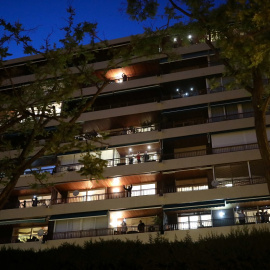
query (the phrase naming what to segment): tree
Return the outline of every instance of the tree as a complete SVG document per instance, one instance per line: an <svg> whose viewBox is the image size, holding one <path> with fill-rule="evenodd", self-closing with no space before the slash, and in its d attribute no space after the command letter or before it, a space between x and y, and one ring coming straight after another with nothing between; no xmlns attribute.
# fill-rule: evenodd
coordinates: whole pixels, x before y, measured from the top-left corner
<svg viewBox="0 0 270 270"><path fill-rule="evenodd" d="M266 113L268 109L270 98L270 86L268 82L270 75L270 2L266 0L229 0L225 1L203 0L168 0L168 5L163 13L168 17L168 22L162 29L154 29L159 35L182 34L184 41L187 34L193 33L202 41L206 43L220 61L222 61L226 69L226 75L233 76L237 85L242 87L248 91L251 95L254 114L256 135L260 152L265 169L269 193L270 191L270 150L267 136L266 123ZM148 17L152 17L157 14L159 1L155 0L127 0L127 13L131 15L131 18L141 21ZM177 22L173 25L169 25L172 20Z"/></svg>
<svg viewBox="0 0 270 270"><path fill-rule="evenodd" d="M78 149L85 154L80 161L85 165L81 170L82 175L86 175L92 178L101 178L103 170L106 165L106 161L100 159L98 154L99 146L104 144L103 139L92 134L84 134L84 140L77 140L75 136L82 133L81 126L77 122L81 114L89 110L101 92L111 81L105 76L109 70L126 62L128 55L128 50L119 50L109 46L107 42L99 39L97 35L97 24L82 22L76 25L74 22L75 10L71 7L67 9L69 16L66 27L62 29L64 36L60 41L60 45L53 44L51 45L48 38L41 49L37 49L31 46L31 38L25 34L25 30L20 23L11 24L1 19L0 26L4 32L0 40L0 82L1 86L0 95L0 144L3 151L0 157L0 183L3 187L0 196L0 210L12 193L20 177L26 169L33 170L38 185L46 183L47 174L39 171L34 171L34 162L47 155L56 155L72 149ZM36 55L22 67L9 67L4 59L10 55L8 45L12 41L23 47L25 55ZM99 53L106 56L110 60L102 72L97 72L94 67L94 63ZM14 77L19 76L20 68L31 77L30 83L16 84ZM83 87L96 86L96 93L90 97L83 97ZM74 96L77 92L76 102L74 102ZM47 126L55 126L53 130Z"/></svg>

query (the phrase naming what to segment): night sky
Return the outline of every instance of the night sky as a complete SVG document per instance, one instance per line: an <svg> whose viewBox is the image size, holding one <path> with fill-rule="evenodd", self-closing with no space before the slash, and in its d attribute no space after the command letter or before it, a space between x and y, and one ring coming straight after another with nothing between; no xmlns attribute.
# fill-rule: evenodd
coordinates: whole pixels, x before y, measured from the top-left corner
<svg viewBox="0 0 270 270"><path fill-rule="evenodd" d="M50 40L55 43L59 38L59 28L65 26L65 21L68 15L66 9L70 4L75 8L76 14L76 22L85 21L94 22L98 22L98 34L103 39L109 39L107 40L143 33L143 26L150 26L149 22L139 23L135 21L131 21L125 13L123 7L124 0L41 0L0 0L0 17L12 23L18 21L23 24L26 29L32 29L29 34L32 38L34 45L39 48L46 37L50 34ZM14 55L10 58L15 58L23 56L22 50L15 44L10 44L11 52ZM160 21L151 22L151 24L154 28L165 23ZM162 1L164 9L166 0Z"/></svg>

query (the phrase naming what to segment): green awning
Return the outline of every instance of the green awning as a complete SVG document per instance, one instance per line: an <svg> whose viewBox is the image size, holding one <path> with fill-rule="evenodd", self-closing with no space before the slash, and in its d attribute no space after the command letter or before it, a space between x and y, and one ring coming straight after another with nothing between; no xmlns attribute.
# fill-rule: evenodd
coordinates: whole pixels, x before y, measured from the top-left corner
<svg viewBox="0 0 270 270"><path fill-rule="evenodd" d="M68 214L52 215L50 219L50 221L56 220L71 219L81 218L90 217L107 216L108 211L106 209L105 211L101 211L87 212L74 213Z"/></svg>
<svg viewBox="0 0 270 270"><path fill-rule="evenodd" d="M143 210L147 210L151 209L149 210L156 209L160 209L163 207L160 205L156 205L152 206L148 206L138 207L127 208L111 209L110 212L125 211L130 211Z"/></svg>
<svg viewBox="0 0 270 270"><path fill-rule="evenodd" d="M270 195L265 195L267 196L260 196L252 197L248 197L236 198L226 199L226 203L229 204L235 203L248 202L257 201L270 200Z"/></svg>
<svg viewBox="0 0 270 270"><path fill-rule="evenodd" d="M35 219L31 219L15 220L8 220L0 221L0 225L8 225L15 224L30 223L44 223L46 222L46 218L39 218Z"/></svg>
<svg viewBox="0 0 270 270"><path fill-rule="evenodd" d="M204 201L187 203L177 204L164 205L163 207L164 211L172 211L180 210L199 209L205 208L220 207L224 207L225 205L225 200L221 199L218 200Z"/></svg>

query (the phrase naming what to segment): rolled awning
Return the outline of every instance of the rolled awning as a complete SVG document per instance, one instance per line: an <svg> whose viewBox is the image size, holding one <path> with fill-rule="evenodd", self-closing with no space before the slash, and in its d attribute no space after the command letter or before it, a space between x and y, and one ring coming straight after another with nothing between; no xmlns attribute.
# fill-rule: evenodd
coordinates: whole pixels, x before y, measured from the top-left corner
<svg viewBox="0 0 270 270"><path fill-rule="evenodd" d="M172 211L180 210L199 209L205 208L220 207L224 207L225 205L225 200L221 199L218 200L204 201L187 203L177 204L164 205L163 207L164 211Z"/></svg>
<svg viewBox="0 0 270 270"><path fill-rule="evenodd" d="M56 156L46 156L48 157L43 157L39 159L38 159L31 164L32 167L43 167L52 165L56 165L57 160Z"/></svg>
<svg viewBox="0 0 270 270"><path fill-rule="evenodd" d="M94 217L107 216L108 211L106 210L104 211L98 211L90 212L72 213L68 214L52 215L49 221L59 220L70 219L82 218L87 217Z"/></svg>
<svg viewBox="0 0 270 270"><path fill-rule="evenodd" d="M270 195L265 195L267 196L262 196L250 197L234 198L226 199L226 203L228 204L239 203L246 202L259 201L266 200L270 200Z"/></svg>
<svg viewBox="0 0 270 270"><path fill-rule="evenodd" d="M0 221L0 225L10 225L15 224L30 223L44 223L46 222L46 218L39 218L35 219L31 219L15 220L6 220Z"/></svg>

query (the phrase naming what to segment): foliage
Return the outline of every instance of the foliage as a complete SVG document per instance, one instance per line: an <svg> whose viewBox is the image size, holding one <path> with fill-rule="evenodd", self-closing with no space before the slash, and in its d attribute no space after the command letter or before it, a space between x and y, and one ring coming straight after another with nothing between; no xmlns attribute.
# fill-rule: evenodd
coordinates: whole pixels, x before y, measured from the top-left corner
<svg viewBox="0 0 270 270"><path fill-rule="evenodd" d="M169 37L178 36L181 40L181 45L184 46L189 43L205 42L209 47L219 61L225 65L225 76L234 76L236 85L248 91L251 95L254 114L256 135L262 159L264 164L268 186L268 190L270 193L270 173L268 169L270 166L270 151L266 129L266 120L265 116L269 106L270 98L270 86L269 82L270 72L270 23L269 19L270 13L270 2L267 0L231 0L225 1L203 0L179 0L181 1L167 0L168 4L163 14L169 19L166 28L151 31L147 29L146 34L150 33L155 36L156 40L161 37L163 42L162 47L165 47L167 52L169 48L165 43L171 39L164 39L165 36ZM160 16L152 5L156 5L161 1L147 0L141 0L139 1L127 1L127 13L131 14L131 18L139 21L147 19L149 17ZM141 12L152 8L152 12L148 12L151 16L141 16ZM178 23L171 24L172 20L176 20ZM188 43L187 37L192 34Z"/></svg>
<svg viewBox="0 0 270 270"><path fill-rule="evenodd" d="M118 239L105 241L101 240L96 242L88 241L82 246L66 243L57 248L46 249L37 251L31 250L22 250L2 248L0 252L0 258L3 265L8 265L10 269L14 269L19 266L23 265L24 269L43 269L147 269L205 269L209 270L224 269L267 269L270 262L268 242L270 235L269 229L249 229L245 228L232 231L227 235L211 235L201 238L197 241L193 241L189 236L182 240L176 240L172 242L166 241L159 235L146 244L139 241L123 241Z"/></svg>
<svg viewBox="0 0 270 270"><path fill-rule="evenodd" d="M80 171L83 175L87 175L91 178L100 178L106 163L97 156L93 159L93 153L100 150L104 145L102 136L89 136L89 134L82 134L82 127L78 120L82 113L90 110L97 97L110 82L106 75L107 71L121 64L120 51L109 47L107 41L100 40L97 35L97 24L88 22L74 23L75 12L73 8L69 6L68 13L67 26L62 29L63 35L59 40L59 46L50 43L48 37L41 49L33 48L30 36L25 35L26 31L20 23L11 24L2 19L0 21L0 28L4 31L0 41L0 82L1 86L0 97L0 138L1 152L0 163L1 173L0 184L4 188L0 195L0 210L11 194L20 176L27 169L33 170L36 161L45 156L54 156L74 150L85 153L81 161L86 167ZM4 60L9 56L9 42L14 42L23 46L24 54L33 56L20 66L13 66ZM98 74L94 68L94 62L97 58L100 51L111 58L101 74ZM37 169L34 175L38 181L35 186L46 184L47 174L39 173ZM83 97L83 89L87 87L96 87L96 92L91 96ZM21 75L26 75L25 80Z"/></svg>

